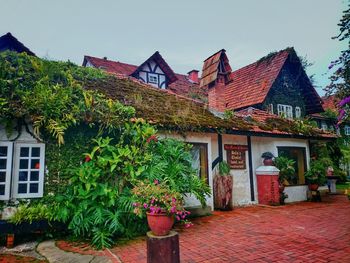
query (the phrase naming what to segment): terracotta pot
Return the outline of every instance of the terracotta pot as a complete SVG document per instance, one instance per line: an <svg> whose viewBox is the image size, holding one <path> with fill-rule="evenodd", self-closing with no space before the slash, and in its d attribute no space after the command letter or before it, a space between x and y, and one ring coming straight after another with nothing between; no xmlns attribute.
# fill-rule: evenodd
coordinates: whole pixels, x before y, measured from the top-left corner
<svg viewBox="0 0 350 263"><path fill-rule="evenodd" d="M147 221L150 228L153 234L157 236L164 236L168 234L172 228L172 227L174 223L174 215L168 215L165 213L155 214L147 213Z"/></svg>
<svg viewBox="0 0 350 263"><path fill-rule="evenodd" d="M6 247L9 248L13 248L14 246L14 234L7 234Z"/></svg>
<svg viewBox="0 0 350 263"><path fill-rule="evenodd" d="M267 166L273 166L273 160L271 159L264 159L263 162L264 165Z"/></svg>
<svg viewBox="0 0 350 263"><path fill-rule="evenodd" d="M319 186L318 184L309 184L308 187L310 191L317 191L317 190Z"/></svg>

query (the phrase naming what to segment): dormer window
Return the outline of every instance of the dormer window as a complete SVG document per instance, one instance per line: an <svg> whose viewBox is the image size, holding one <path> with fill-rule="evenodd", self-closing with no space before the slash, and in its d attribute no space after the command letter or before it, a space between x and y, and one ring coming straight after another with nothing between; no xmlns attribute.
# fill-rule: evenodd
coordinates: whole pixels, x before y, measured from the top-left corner
<svg viewBox="0 0 350 263"><path fill-rule="evenodd" d="M156 74L149 74L148 78L148 82L151 84L158 84L158 75Z"/></svg>
<svg viewBox="0 0 350 263"><path fill-rule="evenodd" d="M278 115L291 119L293 118L293 107L289 105L277 104Z"/></svg>
<svg viewBox="0 0 350 263"><path fill-rule="evenodd" d="M301 108L299 107L295 107L295 117L297 118L301 118Z"/></svg>

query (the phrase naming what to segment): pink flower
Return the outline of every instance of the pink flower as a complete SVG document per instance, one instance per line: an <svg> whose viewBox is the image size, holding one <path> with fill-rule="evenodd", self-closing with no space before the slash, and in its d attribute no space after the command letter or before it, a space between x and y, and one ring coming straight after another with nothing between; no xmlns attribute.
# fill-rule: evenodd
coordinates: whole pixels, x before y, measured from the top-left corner
<svg viewBox="0 0 350 263"><path fill-rule="evenodd" d="M148 208L148 204L146 203L144 203L143 206L146 210Z"/></svg>
<svg viewBox="0 0 350 263"><path fill-rule="evenodd" d="M85 158L85 162L89 162L91 160L90 156L86 156Z"/></svg>
<svg viewBox="0 0 350 263"><path fill-rule="evenodd" d="M186 223L185 226L185 228L189 228L190 227L194 225L191 223Z"/></svg>
<svg viewBox="0 0 350 263"><path fill-rule="evenodd" d="M180 216L176 216L176 218L179 222L181 220Z"/></svg>
<svg viewBox="0 0 350 263"><path fill-rule="evenodd" d="M154 184L157 185L159 184L159 180L155 179L157 180L154 180Z"/></svg>

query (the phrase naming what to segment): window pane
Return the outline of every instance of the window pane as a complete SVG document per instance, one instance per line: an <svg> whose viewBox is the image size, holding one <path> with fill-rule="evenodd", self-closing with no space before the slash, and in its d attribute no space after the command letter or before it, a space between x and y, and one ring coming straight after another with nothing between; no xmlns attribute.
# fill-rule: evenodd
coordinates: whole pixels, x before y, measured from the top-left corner
<svg viewBox="0 0 350 263"><path fill-rule="evenodd" d="M40 159L32 159L31 162L31 169L39 169L40 167Z"/></svg>
<svg viewBox="0 0 350 263"><path fill-rule="evenodd" d="M5 185L0 185L0 195L5 195Z"/></svg>
<svg viewBox="0 0 350 263"><path fill-rule="evenodd" d="M0 159L0 169L6 169L7 159Z"/></svg>
<svg viewBox="0 0 350 263"><path fill-rule="evenodd" d="M39 179L39 171L31 171L30 176L30 181L38 181Z"/></svg>
<svg viewBox="0 0 350 263"><path fill-rule="evenodd" d="M19 181L27 181L28 179L28 173L25 171L20 171L19 174Z"/></svg>
<svg viewBox="0 0 350 263"><path fill-rule="evenodd" d="M5 182L6 176L6 172L0 172L0 182Z"/></svg>
<svg viewBox="0 0 350 263"><path fill-rule="evenodd" d="M28 169L28 160L26 159L22 160L24 159L20 160L20 169Z"/></svg>
<svg viewBox="0 0 350 263"><path fill-rule="evenodd" d="M27 184L18 184L18 194L28 193L27 192Z"/></svg>
<svg viewBox="0 0 350 263"><path fill-rule="evenodd" d="M21 147L20 153L20 157L28 157L29 155L29 147Z"/></svg>
<svg viewBox="0 0 350 263"><path fill-rule="evenodd" d="M0 157L6 157L7 155L7 147L5 146L1 146L0 149Z"/></svg>
<svg viewBox="0 0 350 263"><path fill-rule="evenodd" d="M35 157L40 157L40 148L38 147L33 147L32 150L32 155L30 156Z"/></svg>
<svg viewBox="0 0 350 263"><path fill-rule="evenodd" d="M30 184L30 191L28 192L33 193L38 193L38 183L33 183L35 184Z"/></svg>

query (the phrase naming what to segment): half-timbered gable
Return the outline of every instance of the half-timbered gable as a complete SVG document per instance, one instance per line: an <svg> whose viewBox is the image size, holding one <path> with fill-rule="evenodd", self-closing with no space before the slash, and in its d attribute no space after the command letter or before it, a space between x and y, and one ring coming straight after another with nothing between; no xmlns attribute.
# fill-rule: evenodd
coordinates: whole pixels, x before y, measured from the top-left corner
<svg viewBox="0 0 350 263"><path fill-rule="evenodd" d="M167 88L170 84L177 80L177 78L175 74L159 53L158 50L148 59L137 68L131 75L136 78L155 87L163 89Z"/></svg>

